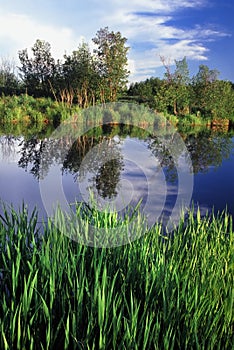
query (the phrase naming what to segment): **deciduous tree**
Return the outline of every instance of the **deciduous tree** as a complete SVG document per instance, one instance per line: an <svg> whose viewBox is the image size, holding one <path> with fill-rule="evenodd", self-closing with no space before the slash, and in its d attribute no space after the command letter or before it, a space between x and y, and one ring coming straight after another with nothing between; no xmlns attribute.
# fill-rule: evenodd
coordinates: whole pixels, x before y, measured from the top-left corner
<svg viewBox="0 0 234 350"><path fill-rule="evenodd" d="M211 117L211 112L213 108L212 105L214 101L214 92L215 82L217 81L219 72L216 70L210 70L208 66L204 65L200 65L199 68L198 73L193 77L192 81L193 95L193 99L192 104L194 109L201 112L202 115Z"/></svg>
<svg viewBox="0 0 234 350"><path fill-rule="evenodd" d="M95 103L96 97L97 95L98 75L94 58L91 53L89 47L87 43L82 43L75 52L74 50L71 55L64 55L65 61L62 66L63 84L62 90L66 89L69 94L74 96L78 103L82 107L86 107L92 103Z"/></svg>
<svg viewBox="0 0 234 350"><path fill-rule="evenodd" d="M96 37L92 40L97 47L94 51L98 64L98 68L100 77L100 94L102 102L105 102L102 100L116 101L119 92L125 88L126 88L127 79L129 74L127 67L128 60L127 55L129 49L126 45L127 38L121 36L120 32L109 31L108 27L106 27L101 29L96 33Z"/></svg>
<svg viewBox="0 0 234 350"><path fill-rule="evenodd" d="M2 58L0 62L0 94L11 95L16 94L20 92L20 83L18 78L15 72L15 64L13 60L5 59L7 58Z"/></svg>
<svg viewBox="0 0 234 350"><path fill-rule="evenodd" d="M53 79L56 73L56 63L51 53L51 47L49 43L45 41L37 39L32 49L32 57L29 56L27 49L19 51L19 57L21 65L19 68L21 77L29 93L38 96L47 96L51 95L51 87L53 83Z"/></svg>

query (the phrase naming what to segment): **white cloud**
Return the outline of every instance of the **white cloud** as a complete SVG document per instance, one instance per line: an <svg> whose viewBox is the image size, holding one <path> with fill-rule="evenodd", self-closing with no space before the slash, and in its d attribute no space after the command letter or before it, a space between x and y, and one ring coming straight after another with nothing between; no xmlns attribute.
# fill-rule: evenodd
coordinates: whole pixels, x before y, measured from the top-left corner
<svg viewBox="0 0 234 350"><path fill-rule="evenodd" d="M161 14L166 13L172 13L176 10L182 8L195 8L199 7L203 5L205 1L203 0L149 0L145 1L139 0L133 0L126 2L127 1L117 0L113 0L110 2L107 0L106 1L102 1L103 7L105 2L111 5L112 11L117 8L121 8L127 11L135 11L133 12L141 11L145 11L160 12Z"/></svg>
<svg viewBox="0 0 234 350"><path fill-rule="evenodd" d="M67 27L60 27L51 25L43 24L31 17L26 15L11 13L2 13L0 16L1 29L0 34L0 42L10 41L11 45L10 50L5 54L16 56L17 52L25 48L31 48L37 39L48 41L51 45L51 51L55 58L62 58L66 50L69 52L75 49L82 40L82 36L76 36L72 29Z"/></svg>
<svg viewBox="0 0 234 350"><path fill-rule="evenodd" d="M169 24L173 17L174 12L186 8L196 8L205 4L203 0L183 0L185 1L177 0L152 0L145 2L138 0L131 0L121 8L119 7L117 11L112 11L112 15L105 15L104 19L110 27L121 28L122 33L127 37L132 48L130 56L134 62L135 71L131 76L131 80L144 79L155 74L155 69L162 66L160 55L171 59L172 64L177 60L182 59L185 55L187 59L200 61L207 60L208 49L206 43L218 37L226 36L227 34L208 27L202 27L197 24L193 27L184 29L173 26ZM116 0L114 4L120 3L120 1Z"/></svg>
<svg viewBox="0 0 234 350"><path fill-rule="evenodd" d="M97 0L87 0L82 6L73 1L73 10L70 14L72 20L63 24L60 19L54 17L53 7L50 7L51 15L51 22L47 24L46 20L42 18L42 13L33 13L26 15L3 10L0 15L1 30L0 35L0 41L1 47L6 47L7 54L14 56L23 48L31 48L37 39L44 39L51 44L53 54L55 58L62 58L65 52L69 53L77 48L83 37L93 47L91 38L95 36L94 26L97 30L101 27L109 26L110 29L115 31L119 30L127 39L130 47L129 58L129 67L132 73L130 79L137 80L154 75L155 69L162 66L160 55L171 59L172 64L176 60L181 59L185 56L192 60L206 60L208 52L207 42L226 34L208 26L202 27L198 24L190 28L183 29L170 24L174 17L175 13L186 8L199 8L204 5L206 0L132 0L128 1L118 0L105 0L101 2ZM66 19L69 15L68 10L72 0L60 4L59 11L63 11L62 6L66 6ZM41 0L41 9L45 4L45 0ZM56 16L58 16L58 8L56 8ZM73 14L76 7L77 13Z"/></svg>

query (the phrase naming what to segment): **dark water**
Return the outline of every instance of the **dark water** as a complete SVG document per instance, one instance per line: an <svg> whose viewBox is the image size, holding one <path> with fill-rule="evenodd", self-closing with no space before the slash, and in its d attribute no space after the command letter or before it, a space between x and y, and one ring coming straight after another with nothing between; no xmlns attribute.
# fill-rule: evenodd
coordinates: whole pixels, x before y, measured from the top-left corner
<svg viewBox="0 0 234 350"><path fill-rule="evenodd" d="M147 211L156 219L172 210L178 196L178 168L175 160L168 151L167 146L155 137L152 137L141 129L117 125L106 128L97 128L91 133L82 136L71 144L67 140L56 140L35 135L34 137L8 135L4 134L0 137L0 200L19 208L23 200L31 211L36 205L41 216L46 217L48 213L45 208L45 201L49 202L51 197L61 198L70 205L76 200L81 201L88 201L90 191L93 193L101 209L108 205L120 211L130 205L134 206L142 199L142 207L147 206ZM192 175L193 183L191 202L200 207L202 214L213 209L216 212L224 210L227 206L229 213L234 214L234 186L233 182L234 166L234 142L233 131L214 131L206 129L197 131L193 129L180 133L191 159L193 167ZM42 189L41 185L46 182L47 187Z"/></svg>

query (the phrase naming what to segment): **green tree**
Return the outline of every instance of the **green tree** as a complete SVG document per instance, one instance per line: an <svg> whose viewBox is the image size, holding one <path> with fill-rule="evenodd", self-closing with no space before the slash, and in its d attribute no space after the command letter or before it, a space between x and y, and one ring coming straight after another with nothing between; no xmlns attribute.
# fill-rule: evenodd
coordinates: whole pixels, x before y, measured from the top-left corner
<svg viewBox="0 0 234 350"><path fill-rule="evenodd" d="M195 82L198 84L208 85L210 83L214 82L218 79L219 73L216 69L212 70L210 70L208 66L202 64L202 65L199 66L199 70L196 76L195 77Z"/></svg>
<svg viewBox="0 0 234 350"><path fill-rule="evenodd" d="M172 85L166 80L164 79L161 84L159 88L156 92L155 97L155 108L157 112L169 113L173 113L174 107L175 107L174 98L174 89Z"/></svg>
<svg viewBox="0 0 234 350"><path fill-rule="evenodd" d="M174 78L175 91L176 101L176 112L181 115L188 114L189 114L190 110L189 106L190 102L190 90L189 86L190 82L190 75L186 57L182 58L184 59L177 61L176 59L175 61L176 69L175 67Z"/></svg>
<svg viewBox="0 0 234 350"><path fill-rule="evenodd" d="M212 85L210 95L210 109L211 115L213 119L218 118L234 119L234 92L232 88L232 84L230 82L221 80L217 80L212 83Z"/></svg>
<svg viewBox="0 0 234 350"><path fill-rule="evenodd" d="M129 48L125 46L127 39L122 36L120 32L109 31L108 27L100 29L96 34L96 38L93 38L93 43L97 45L97 49L94 50L94 53L97 60L99 75L100 75L99 90L100 88L100 98L101 102L110 101L116 101L118 96L119 92L126 88L127 80L129 73L127 66L128 60L127 55Z"/></svg>
<svg viewBox="0 0 234 350"><path fill-rule="evenodd" d="M218 79L219 72L216 70L210 70L208 66L204 65L200 65L199 68L198 73L193 77L192 82L192 88L193 92L192 105L194 110L201 113L202 115L210 117L214 102L214 98L219 98L214 96L214 90L215 84Z"/></svg>
<svg viewBox="0 0 234 350"><path fill-rule="evenodd" d="M151 108L155 108L155 94L156 96L158 90L160 90L162 83L162 81L158 78L150 77L152 78L147 79L144 81L133 83L130 86L128 90L128 96L129 96L135 100L140 103L143 103Z"/></svg>
<svg viewBox="0 0 234 350"><path fill-rule="evenodd" d="M51 47L49 43L45 41L37 39L32 49L33 58L32 56L30 59L27 49L19 51L19 58L21 65L19 68L21 77L27 89L29 94L32 94L36 96L50 96L52 92L52 87L54 78L56 74L56 63L54 59L51 54Z"/></svg>
<svg viewBox="0 0 234 350"><path fill-rule="evenodd" d="M190 90L189 85L190 81L189 72L187 61L185 57L182 60L178 61L175 60L175 70L176 71L172 72L169 63L166 63L165 57L161 57L161 60L166 70L165 78L160 88L156 93L155 98L156 108L160 111L172 113L175 115L183 115L189 113L190 95Z"/></svg>
<svg viewBox="0 0 234 350"><path fill-rule="evenodd" d="M61 94L69 94L72 99L72 95L81 107L86 107L92 103L94 104L97 96L98 74L95 61L90 51L89 47L87 43L82 43L75 52L74 50L71 55L64 55L65 61L62 66L62 70L63 82L61 92Z"/></svg>
<svg viewBox="0 0 234 350"><path fill-rule="evenodd" d="M16 94L20 92L20 83L18 78L15 73L15 65L14 61L11 61L7 59L2 58L0 64L0 94L11 95Z"/></svg>

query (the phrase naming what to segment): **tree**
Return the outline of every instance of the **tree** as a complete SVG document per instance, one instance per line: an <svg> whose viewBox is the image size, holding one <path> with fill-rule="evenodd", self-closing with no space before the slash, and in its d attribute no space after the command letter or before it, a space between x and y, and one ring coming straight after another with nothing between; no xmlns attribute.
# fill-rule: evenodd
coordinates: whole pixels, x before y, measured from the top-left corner
<svg viewBox="0 0 234 350"><path fill-rule="evenodd" d="M169 113L173 113L175 106L176 106L174 98L174 89L172 85L170 84L164 79L161 84L158 90L156 91L155 96L155 108L157 112Z"/></svg>
<svg viewBox="0 0 234 350"><path fill-rule="evenodd" d="M161 58L162 61L166 70L165 76L167 81L167 90L166 95L168 99L168 105L173 106L173 113L176 115L180 114L181 115L188 114L189 112L190 95L189 90L189 85L190 81L188 65L187 61L185 56L182 60L175 60L175 70L173 74L171 71L169 65L165 63L165 59Z"/></svg>
<svg viewBox="0 0 234 350"><path fill-rule="evenodd" d="M16 94L20 92L20 83L18 78L15 73L15 65L14 61L11 61L7 59L2 58L1 60L0 67L0 94L4 93L6 95L11 95Z"/></svg>
<svg viewBox="0 0 234 350"><path fill-rule="evenodd" d="M174 113L174 115L183 115L189 113L190 95L190 91L189 86L190 81L188 65L185 56L182 60L178 61L175 60L175 71L171 73L171 68L169 63L167 63L164 57L161 57L161 60L166 70L165 78L159 89L156 93L155 98L156 108L160 110L161 109L165 112Z"/></svg>
<svg viewBox="0 0 234 350"><path fill-rule="evenodd" d="M190 75L188 66L187 61L185 56L182 60L175 60L175 64L176 66L174 74L174 80L179 84L183 86L185 86L189 85L190 81Z"/></svg>
<svg viewBox="0 0 234 350"><path fill-rule="evenodd" d="M220 119L220 118L233 119L234 115L234 91L233 91L231 83L227 81L219 80L217 80L212 83L212 89L210 93L210 112L212 116L213 119L217 118Z"/></svg>
<svg viewBox="0 0 234 350"><path fill-rule="evenodd" d="M218 78L219 73L216 69L212 70L210 70L208 66L202 64L202 65L199 66L199 70L197 74L194 78L196 84L208 85L209 84L215 82Z"/></svg>
<svg viewBox="0 0 234 350"><path fill-rule="evenodd" d="M95 61L90 51L89 47L87 43L82 43L77 50L70 55L64 55L65 61L62 66L63 84L62 94L67 92L70 96L74 96L77 100L78 104L82 107L86 107L92 103L94 104L96 99L97 91L98 74L96 68Z"/></svg>
<svg viewBox="0 0 234 350"><path fill-rule="evenodd" d="M160 79L158 78L150 77L152 78L147 79L144 81L133 83L130 86L128 90L128 96L131 96L135 100L140 103L143 103L151 108L155 108L155 96L157 92L161 87L162 83Z"/></svg>
<svg viewBox="0 0 234 350"><path fill-rule="evenodd" d="M213 108L212 106L214 102L214 90L215 84L218 79L219 72L216 70L210 70L208 66L204 65L200 65L198 73L194 76L192 80L193 98L192 104L194 109L201 112L205 116L210 116ZM215 98L219 98L218 96Z"/></svg>
<svg viewBox="0 0 234 350"><path fill-rule="evenodd" d="M190 81L190 77L189 70L186 58L185 56L183 59L179 61L175 60L175 64L176 66L174 74L174 78L176 93L176 102L178 114L182 115L189 114L190 112L190 87L189 89Z"/></svg>
<svg viewBox="0 0 234 350"><path fill-rule="evenodd" d="M51 54L51 47L49 43L45 41L37 39L32 49L33 57L30 59L27 49L19 51L19 57L21 65L19 68L21 77L29 94L32 94L36 96L50 96L52 91L51 91L54 78L56 74L56 64L54 59Z"/></svg>
<svg viewBox="0 0 234 350"><path fill-rule="evenodd" d="M113 31L109 31L108 27L100 29L97 33L95 38L93 38L93 42L98 46L94 51L97 61L100 78L99 89L100 87L100 96L101 102L105 102L105 100L116 101L119 92L126 88L127 79L129 74L127 67L128 60L127 55L129 48L125 46L127 39L121 36L121 33L119 32L114 33Z"/></svg>

